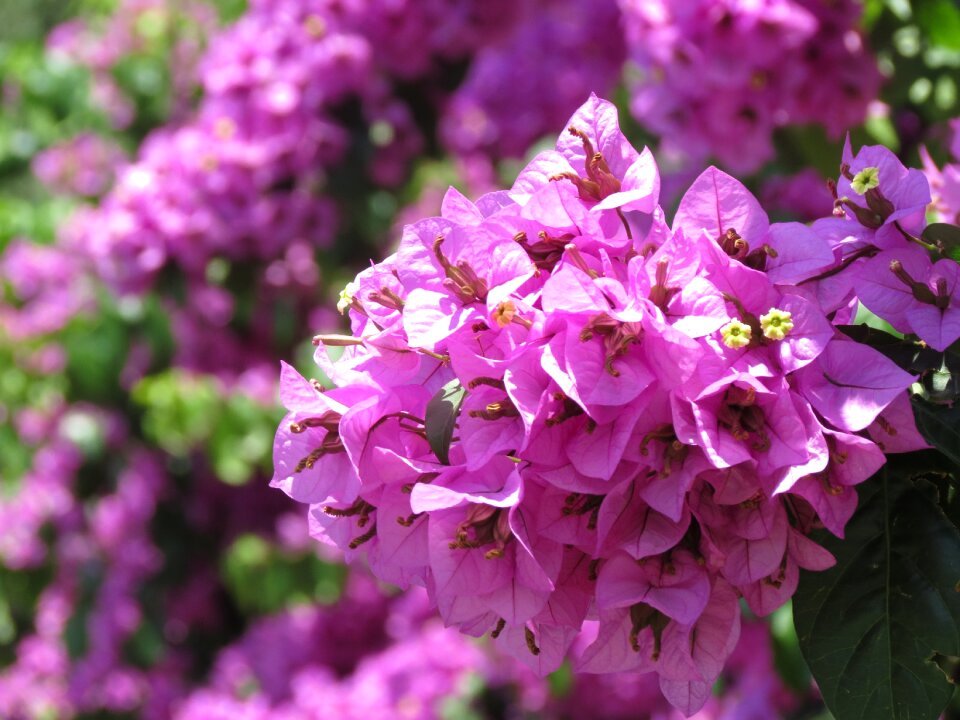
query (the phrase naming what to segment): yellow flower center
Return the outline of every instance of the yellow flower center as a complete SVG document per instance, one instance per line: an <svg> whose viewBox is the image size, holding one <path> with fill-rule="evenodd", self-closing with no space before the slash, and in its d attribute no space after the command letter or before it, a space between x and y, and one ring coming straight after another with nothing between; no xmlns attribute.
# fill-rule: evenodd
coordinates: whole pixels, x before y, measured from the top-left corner
<svg viewBox="0 0 960 720"><path fill-rule="evenodd" d="M736 319L734 319L720 330L723 342L728 348L737 349L747 346L750 342L752 338L752 331L749 325L743 323Z"/></svg>
<svg viewBox="0 0 960 720"><path fill-rule="evenodd" d="M768 312L760 317L761 328L765 337L772 340L783 340L786 335L792 330L794 326L790 312L781 310L772 307Z"/></svg>
<svg viewBox="0 0 960 720"><path fill-rule="evenodd" d="M868 190L879 187L879 169L876 167L867 167L856 174L851 182L851 186L854 191L861 195L865 194Z"/></svg>

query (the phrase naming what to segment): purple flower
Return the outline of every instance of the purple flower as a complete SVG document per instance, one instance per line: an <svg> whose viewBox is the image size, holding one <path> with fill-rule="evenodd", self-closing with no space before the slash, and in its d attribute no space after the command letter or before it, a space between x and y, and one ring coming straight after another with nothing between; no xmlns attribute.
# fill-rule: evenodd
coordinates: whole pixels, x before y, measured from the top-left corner
<svg viewBox="0 0 960 720"><path fill-rule="evenodd" d="M937 168L925 147L921 147L920 153L924 172L930 185L933 207L938 215L941 222L948 222L956 224L960 221L960 165L953 163L946 164L941 168ZM958 158L956 149L954 149L954 158Z"/></svg>
<svg viewBox="0 0 960 720"><path fill-rule="evenodd" d="M81 134L58 146L48 148L34 158L33 171L42 182L55 192L91 197L101 196L111 185L116 171L126 160L126 155L121 147L93 134Z"/></svg>
<svg viewBox="0 0 960 720"><path fill-rule="evenodd" d="M882 252L861 267L855 280L857 296L865 306L887 321L896 329L905 333L914 333L936 350L943 351L960 337L960 300L957 296L957 286L960 270L956 262L947 258L932 262L928 254L918 246L906 246L900 249Z"/></svg>
<svg viewBox="0 0 960 720"><path fill-rule="evenodd" d="M882 249L893 249L904 244L905 233L917 233L924 225L924 213L931 200L928 181L921 170L905 168L891 150L881 146L866 146L854 156L848 137L844 147L841 174L836 187L836 209L873 232L873 244Z"/></svg>
<svg viewBox="0 0 960 720"><path fill-rule="evenodd" d="M559 0L554 2L525 4L511 3L500 12L512 23L499 22L507 30L500 39L492 37L476 53L464 81L453 95L441 120L440 132L446 146L456 153L469 156L481 153L495 157L521 157L532 143L552 131L570 115L582 98L592 91L607 91L619 73L625 54L623 34L619 26L620 14L613 0L603 0L586 5L570 0ZM514 81L505 87L501 79L508 74ZM549 55L551 63L542 62Z"/></svg>

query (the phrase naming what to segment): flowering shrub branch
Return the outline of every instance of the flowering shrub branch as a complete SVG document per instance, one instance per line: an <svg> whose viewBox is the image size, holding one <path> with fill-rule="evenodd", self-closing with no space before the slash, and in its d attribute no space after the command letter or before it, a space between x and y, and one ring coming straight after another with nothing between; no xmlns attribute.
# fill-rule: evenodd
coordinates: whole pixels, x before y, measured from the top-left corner
<svg viewBox="0 0 960 720"><path fill-rule="evenodd" d="M594 96L574 114L554 149L540 153L520 173L512 188L471 201L451 188L439 216L408 225L396 253L359 274L340 297L353 335L316 337L316 362L338 387L328 391L285 365L280 385L287 414L276 433L274 485L310 508L311 533L353 556L364 555L382 580L424 586L446 622L471 635L486 634L542 674L557 669L587 625L597 625L596 637L574 654L582 672L653 672L668 701L688 716L704 705L740 632L740 597L755 615L768 615L795 594L803 577L835 566L825 532L842 539L859 503L857 488L881 468L889 455L927 448L914 422L907 390L926 374L841 331L864 306L924 347L942 353L960 337L952 312L957 265L950 258L933 261L920 243L930 196L927 179L880 146L844 151L832 215L811 224L773 223L747 188L715 167L706 170L684 195L671 225L658 204L660 178L650 151L636 152L620 131L615 107ZM903 703L892 670L879 684L895 706ZM947 528L939 540L960 550L956 528ZM807 647L838 642L814 631ZM912 646L905 667L924 661ZM344 348L335 363L326 353L329 346Z"/></svg>

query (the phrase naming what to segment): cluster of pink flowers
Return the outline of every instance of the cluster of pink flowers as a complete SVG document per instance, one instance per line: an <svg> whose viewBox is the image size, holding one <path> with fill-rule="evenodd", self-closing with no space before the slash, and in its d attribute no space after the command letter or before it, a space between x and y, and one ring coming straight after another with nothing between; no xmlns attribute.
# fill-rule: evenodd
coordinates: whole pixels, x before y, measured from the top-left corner
<svg viewBox="0 0 960 720"><path fill-rule="evenodd" d="M0 500L0 565L5 571L49 577L37 595L31 623L19 632L0 671L0 717L18 720L46 717L68 718L85 713L136 713L147 720L169 719L171 703L187 694L186 680L197 660L187 641L193 633L219 633L227 620L217 566L222 550L241 533L259 533L286 548L285 535L306 536L303 519L283 515L289 501L259 484L231 489L199 467L184 488L168 470L164 457L133 438L123 415L86 403L68 404L54 395L46 408L32 407L13 411L11 420L23 445L33 449L32 464L20 478L6 478L8 492ZM129 657L140 632L152 628L162 634L162 646L148 666ZM163 503L176 504L179 523L172 528L156 527ZM20 595L10 591L3 609L18 618L24 609ZM203 537L204 547L178 551L177 545L192 543L191 537ZM279 523L300 520L296 533L283 533ZM181 553L189 553L190 561L175 567L167 564ZM33 372L56 372L48 360L42 359ZM163 570L176 572L177 582L160 581Z"/></svg>
<svg viewBox="0 0 960 720"><path fill-rule="evenodd" d="M154 132L101 207L76 223L75 240L96 260L100 275L124 290L143 290L169 260L193 277L201 279L210 258L269 261L281 255L292 242L303 241L316 248L330 243L335 225L335 204L324 194L328 173L352 151L348 171L369 174L377 184L393 185L401 181L410 160L425 148L409 103L402 99L397 84L426 79L443 57L465 57L477 43L498 32L494 11L506 2L481 10L468 0L448 0L426 3L394 2L332 2L328 0L288 0L284 2L255 2L237 23L214 37L199 66L203 98L194 118ZM354 168L363 146L369 147L370 161ZM369 138L350 136L358 125L369 131Z"/></svg>
<svg viewBox="0 0 960 720"><path fill-rule="evenodd" d="M951 121L952 139L949 147L950 153L956 162L946 164L939 169L924 147L921 151L924 171L930 184L933 197L933 209L940 222L960 224L960 117Z"/></svg>
<svg viewBox="0 0 960 720"><path fill-rule="evenodd" d="M145 580L159 569L162 557L149 538L148 529L165 482L162 465L154 455L142 450L131 453L128 467L119 475L117 490L89 501L85 507L73 501L72 494L82 455L63 435L63 419L58 430L36 456L33 472L23 479L25 485L20 502L0 504L0 513L6 520L0 544L6 550L32 528L29 516L44 512L40 520L49 526L57 540L52 553L57 557L53 577L38 598L34 630L16 643L15 661L0 672L0 716L14 718L43 717L68 717L78 710L105 709L120 712L135 709L147 692L147 675L123 660L124 644L139 626L143 615L138 595ZM29 558L20 558L21 567L41 567L47 558L41 542ZM39 500L52 489L58 491L60 501L50 508L31 507L22 501ZM76 609L86 603L90 613L77 618ZM17 560L4 551L4 562L17 567Z"/></svg>
<svg viewBox="0 0 960 720"><path fill-rule="evenodd" d="M291 687L286 695L274 700L264 693L247 694L215 689L201 689L192 694L173 717L179 720L306 720L319 717L335 717L347 720L366 718L409 718L423 720L439 717L444 704L469 696L471 678L478 676L485 664L482 651L434 623L426 630L394 645L384 652L367 657L353 676L341 680L323 665L291 668ZM273 635L264 646L275 646L277 636Z"/></svg>
<svg viewBox="0 0 960 720"><path fill-rule="evenodd" d="M808 692L806 697L787 688L776 671L770 629L764 621L750 620L743 623L737 644L727 661L721 680L723 691L710 697L704 706L695 714L695 720L766 720L773 718L793 717L803 704L814 699L814 692ZM575 676L572 691L559 702L555 702L555 715L564 718L597 717L606 720L636 720L639 716L649 720L680 720L685 715L670 705L660 693L656 674L592 674L582 673ZM578 638L577 646L585 646L596 637L591 627Z"/></svg>
<svg viewBox="0 0 960 720"><path fill-rule="evenodd" d="M11 297L15 302L0 302L0 325L8 338L19 341L60 331L72 318L91 308L93 298L92 289L84 277L82 267L76 261L76 257L63 247L34 245L22 238L11 242L0 255L0 274L9 284Z"/></svg>
<svg viewBox="0 0 960 720"><path fill-rule="evenodd" d="M112 185L115 173L127 160L126 154L119 145L103 137L90 133L83 133L39 153L33 160L32 167L34 173L52 192L94 198L106 192Z"/></svg>
<svg viewBox="0 0 960 720"><path fill-rule="evenodd" d="M154 131L141 149L137 161L119 175L117 185L100 207L75 219L69 232L73 243L92 258L101 278L125 291L143 291L171 258L191 276L201 278L210 257L267 259L298 236L320 245L330 239L331 206L310 196L308 187L317 181L310 169L329 159L339 133L312 116L314 107L289 115L299 105L296 97L280 112L272 113L268 83L251 68L254 59L271 68L285 54L311 49L316 59L311 65L298 58L289 64L301 71L304 82L325 83L317 78L350 78L351 58L347 51L322 53L323 42L307 44L305 27L294 20L281 24L263 13L250 15L216 39L204 59L205 101L194 122ZM337 70L322 63L341 63ZM272 59L266 50L273 49L278 57ZM288 183L290 189L270 191Z"/></svg>
<svg viewBox="0 0 960 720"><path fill-rule="evenodd" d="M220 652L205 684L177 703L172 715L177 720L212 720L242 718L246 720L305 720L325 716L341 718L434 718L442 716L445 704L461 702L468 706L478 693L510 684L511 694L518 690L527 709L542 706L546 695L546 685L528 672L511 672L512 664L503 665L480 646L439 626L422 591L388 598L366 574L351 573L342 597L331 607L296 607L254 623L239 641Z"/></svg>
<svg viewBox="0 0 960 720"><path fill-rule="evenodd" d="M736 171L753 171L773 156L772 131L785 125L817 121L833 138L864 120L869 101L876 97L882 77L856 26L863 6L853 0L826 3L815 0L763 0L751 3L709 0L681 3L668 1L620 0L631 59L640 70L631 87L631 111L641 122L662 137L664 149L698 160L712 156Z"/></svg>
<svg viewBox="0 0 960 720"><path fill-rule="evenodd" d="M353 572L339 601L331 607L296 607L255 622L240 640L220 652L204 684L173 705L174 720L310 720L322 716L345 718L423 719L494 713L499 717L525 717L528 712L550 719L589 717L616 719L677 720L682 716L665 702L651 676L577 675L562 696L551 692L546 681L518 663L497 653L495 647L442 628L430 611L426 593L416 590L387 599L366 574ZM746 622L729 664L724 696L711 699L698 717L703 720L739 717L766 718L795 709L802 698L788 690L775 672L769 627L763 621Z"/></svg>
<svg viewBox="0 0 960 720"><path fill-rule="evenodd" d="M904 390L915 380L879 352L851 340L834 326L848 320L860 296L872 310L869 277L896 284L901 273L873 266L888 248L908 267L914 245L909 239L929 198L922 174L906 170L882 147L845 155L834 215L812 225L770 222L756 199L735 179L711 167L691 185L670 225L658 204L659 176L650 151L636 152L620 131L615 107L594 96L574 115L554 150L541 153L522 171L510 191L487 194L474 203L451 189L440 216L408 225L396 253L359 274L341 295L340 308L349 314L353 335L316 337L316 362L337 386L329 391L284 366L280 396L288 412L276 436L274 485L310 508L311 533L353 556L365 554L376 575L390 582L425 586L446 623L476 636L485 633L543 674L559 667L588 619L600 622L595 639L576 655L583 672L655 672L666 699L688 715L702 707L739 637L741 596L755 613L765 616L792 596L801 569L824 570L834 559L807 536L817 526L841 535L858 502L854 486L871 476L889 453L921 447Z"/></svg>
<svg viewBox="0 0 960 720"><path fill-rule="evenodd" d="M618 82L626 53L620 15L615 0L603 0L586 4L572 0L522 0L511 4L518 16L503 38L496 38L479 48L472 59L467 75L446 104L440 122L440 135L446 147L457 156L522 157L528 148L564 120L591 91L606 93Z"/></svg>
<svg viewBox="0 0 960 720"><path fill-rule="evenodd" d="M931 184L921 170L904 168L893 152L881 146L864 147L854 156L848 142L844 149L840 176L834 188L835 217L815 221L813 229L832 244L839 262L835 273L818 284L817 290L821 304L833 309L841 298L853 296L864 306L902 333L917 337L933 350L944 351L960 337L960 298L957 294L960 268L956 261L941 255L948 248L922 239L927 207L931 202ZM850 305L843 317L849 318Z"/></svg>
<svg viewBox="0 0 960 720"><path fill-rule="evenodd" d="M172 94L171 119L180 120L189 109L192 94L196 91L196 71L204 46L205 37L217 27L216 10L208 3L192 0L173 2L166 0L121 0L109 16L98 22L85 18L74 18L56 27L47 38L47 47L54 55L74 64L87 68L91 74L91 93L99 108L104 109L115 129L127 129L136 119L137 106L117 82L115 71L131 56L160 51L167 54Z"/></svg>
<svg viewBox="0 0 960 720"><path fill-rule="evenodd" d="M238 22L213 36L207 49L183 34L184 73L196 66L202 97L195 111L177 110L172 123L149 134L133 162L118 170L116 184L98 207L79 211L61 230L60 245L81 256L109 286L126 294L143 294L178 271L186 281L162 289L175 297L166 303L179 353L175 364L233 380L246 368L263 367L273 356L262 349L289 345L290 338L277 338L277 312L321 328L332 323L314 305L323 281L315 255L337 242L340 257L355 256L355 208L337 187L358 182L366 188L399 185L416 157L439 144L459 155L467 171L481 174L477 184L487 184L492 175L489 158L516 156L568 115L590 88L611 88L619 79L628 47L647 40L619 27L640 11L607 0L588 6L575 2L443 0L415 3L408 0L287 0L255 2ZM82 24L66 24L51 37L50 47L90 66L105 83L119 58L149 46L149 27L171 28L188 17L194 28L212 28L215 20L191 4L176 12L157 0L127 0L101 34ZM85 159L94 143L80 140L39 157L35 167L48 181L85 194L101 194L111 180L109 172L95 172ZM836 8L821 26L851 26L857 14ZM677 89L696 85L677 81L657 108L689 102ZM811 82L811 68L806 65L787 94ZM236 294L238 285L254 291L255 299L241 307ZM500 78L508 71L518 79L505 96ZM820 28L825 53L840 42ZM769 132L755 129L735 136L768 138ZM114 165L121 159L101 148L98 152ZM838 107L837 103L811 102L810 107ZM718 29L706 22L704 32L712 37ZM649 88L637 86L638 103ZM759 24L742 30L757 35Z"/></svg>
<svg viewBox="0 0 960 720"><path fill-rule="evenodd" d="M425 3L378 1L343 3L326 0L289 0L285 2L255 2L238 22L213 37L198 66L203 97L193 116L153 131L144 142L135 161L119 171L116 184L99 206L78 211L60 231L60 245L79 255L103 282L120 293L141 295L160 285L177 347L176 366L215 374L231 383L248 371L272 367L276 347L288 347L294 338L278 336L277 313L320 326L334 323L315 310L321 276L315 252L332 244L341 209L327 187L329 173L348 174L364 186L399 184L412 160L426 145L414 117L413 103L403 96L406 82L430 83L442 63L467 56L477 45L501 34L498 18L508 3L477 3L472 0L441 0ZM50 176L61 176L62 152L37 164ZM62 47L70 35L65 29L55 46Z"/></svg>

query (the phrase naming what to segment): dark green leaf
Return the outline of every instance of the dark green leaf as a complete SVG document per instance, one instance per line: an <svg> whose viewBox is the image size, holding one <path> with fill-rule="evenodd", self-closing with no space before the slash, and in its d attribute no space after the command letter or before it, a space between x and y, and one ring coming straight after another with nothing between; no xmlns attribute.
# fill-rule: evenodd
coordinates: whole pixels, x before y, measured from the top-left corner
<svg viewBox="0 0 960 720"><path fill-rule="evenodd" d="M925 228L922 234L922 238L925 242L930 243L944 250L947 256L955 260L960 260L960 227L951 224L943 223L932 223Z"/></svg>
<svg viewBox="0 0 960 720"><path fill-rule="evenodd" d="M929 370L920 380L925 392L924 398L935 404L951 404L960 397L960 391L958 391L957 376L943 363L939 368Z"/></svg>
<svg viewBox="0 0 960 720"><path fill-rule="evenodd" d="M65 331L67 354L67 373L75 397L106 404L123 393L119 381L126 359L128 336L125 326L115 314L102 312L95 318L76 318Z"/></svg>
<svg viewBox="0 0 960 720"><path fill-rule="evenodd" d="M939 653L934 653L930 659L937 665L951 683L955 685L960 684L960 657L944 655Z"/></svg>
<svg viewBox="0 0 960 720"><path fill-rule="evenodd" d="M69 657L75 659L84 656L89 648L88 620L93 608L97 592L103 579L103 567L95 562L88 562L81 569L78 576L79 580L79 596L73 609L73 613L67 623L63 635L64 641Z"/></svg>
<svg viewBox="0 0 960 720"><path fill-rule="evenodd" d="M911 400L918 429L927 441L960 468L960 405L949 406L934 404L918 396L912 395Z"/></svg>
<svg viewBox="0 0 960 720"><path fill-rule="evenodd" d="M444 464L449 464L449 450L461 406L466 392L458 380L453 380L441 388L428 403L424 420L427 440L436 457Z"/></svg>
<svg viewBox="0 0 960 720"><path fill-rule="evenodd" d="M327 563L314 554L289 552L254 534L245 534L236 539L222 558L221 576L228 593L243 613L255 615L275 613L284 608L307 602L331 603L341 591L345 570L343 566Z"/></svg>
<svg viewBox="0 0 960 720"><path fill-rule="evenodd" d="M948 520L956 527L960 528L960 484L952 473L931 473L924 477L936 486L938 494L938 503Z"/></svg>
<svg viewBox="0 0 960 720"><path fill-rule="evenodd" d="M860 507L847 527L845 540L825 536L821 541L837 558L836 566L825 572L803 572L793 605L800 646L830 710L838 720L935 720L949 701L954 689L931 658L936 654L960 655L960 532L946 520L933 498L909 481L895 479L886 468L860 487Z"/></svg>
<svg viewBox="0 0 960 720"><path fill-rule="evenodd" d="M160 624L149 622L141 622L136 631L124 641L124 658L136 667L143 668L149 668L156 664L162 658L167 646Z"/></svg>

